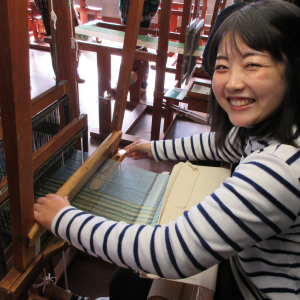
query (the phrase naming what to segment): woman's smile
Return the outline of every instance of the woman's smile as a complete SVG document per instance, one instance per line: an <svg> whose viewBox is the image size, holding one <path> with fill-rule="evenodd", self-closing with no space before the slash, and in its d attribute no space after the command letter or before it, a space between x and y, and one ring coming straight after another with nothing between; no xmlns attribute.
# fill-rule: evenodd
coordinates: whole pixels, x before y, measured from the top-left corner
<svg viewBox="0 0 300 300"><path fill-rule="evenodd" d="M255 99L242 97L228 97L228 100L231 105L233 108L233 109L237 108L241 108L245 109L249 107L255 102Z"/></svg>

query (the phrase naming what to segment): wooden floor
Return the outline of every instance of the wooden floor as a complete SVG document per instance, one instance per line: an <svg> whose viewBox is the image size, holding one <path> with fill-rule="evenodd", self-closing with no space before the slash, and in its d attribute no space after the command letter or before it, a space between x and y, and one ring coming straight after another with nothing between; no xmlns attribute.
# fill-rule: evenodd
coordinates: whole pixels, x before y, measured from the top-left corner
<svg viewBox="0 0 300 300"><path fill-rule="evenodd" d="M68 288L75 294L93 299L108 296L108 285L111 275L116 267L102 260L79 253L74 260L68 269ZM98 126L97 80L96 57L91 53L83 52L80 59L79 66L79 70L81 77L85 78L86 82L79 85L79 94L80 112L88 114L89 131L99 127ZM31 94L32 98L51 87L55 84L50 55L50 53L36 50L30 50L31 86ZM175 123L167 138L181 137L209 131L209 127L192 122L185 119L181 119ZM171 171L176 162L170 162L154 163L148 160L133 161L132 159L126 158L123 163L131 164L144 169L159 173L163 171ZM150 140L151 122L151 112L147 112L132 130L130 134L139 136L146 139ZM148 101L152 101L155 78L155 71L150 70L147 93L141 96ZM120 57L112 57L112 83L117 82ZM89 152L93 152L96 147L101 143L98 139L91 138L89 142ZM175 76L167 73L165 88L171 87ZM58 284L64 288L64 279ZM125 118L131 112L126 110Z"/></svg>

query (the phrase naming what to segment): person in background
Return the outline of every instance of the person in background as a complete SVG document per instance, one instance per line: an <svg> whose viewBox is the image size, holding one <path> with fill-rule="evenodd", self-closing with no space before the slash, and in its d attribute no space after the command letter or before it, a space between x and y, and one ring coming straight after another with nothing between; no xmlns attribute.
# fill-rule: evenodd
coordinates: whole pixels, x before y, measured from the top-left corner
<svg viewBox="0 0 300 300"><path fill-rule="evenodd" d="M144 4L143 9L140 25L141 28L150 28L151 24L151 21L155 16L158 10L160 4L160 0L144 0ZM143 94L146 90L148 84L147 81L149 69L149 62L147 61L142 61L141 72L140 77L141 75L141 91ZM128 15L130 0L120 0L119 5L119 10L122 24L126 25ZM143 50L147 51L146 47Z"/></svg>
<svg viewBox="0 0 300 300"><path fill-rule="evenodd" d="M42 17L43 22L47 36L51 36L51 26L49 9L48 4L48 0L34 0L35 4L35 5L39 10ZM81 78L79 74L78 69L79 60L76 62L77 66L77 83L85 83L85 79ZM80 20L79 22L78 16L73 5L75 26L79 26L80 24ZM51 56L53 57L53 49L51 44L50 43L50 48ZM80 56L80 51L78 51L78 56ZM53 59L52 60L52 65L53 63ZM54 70L54 66L53 64L53 68Z"/></svg>
<svg viewBox="0 0 300 300"><path fill-rule="evenodd" d="M247 4L234 12L220 25L211 42L208 58L208 66L212 70L211 117L210 122L215 131L172 140L150 141L140 140L126 147L127 156L134 159L153 158L158 162L162 160L182 160L197 161L206 160L239 163L232 175L216 190L175 220L161 226L144 226L111 221L81 211L71 206L67 199L50 194L38 199L34 207L35 220L78 249L127 269L154 274L164 278L173 279L189 277L218 264L219 268L214 300L299 299L300 281L299 255L300 251L300 52L300 8L283 0L265 0ZM110 299L148 299L127 296L125 289L121 298Z"/></svg>

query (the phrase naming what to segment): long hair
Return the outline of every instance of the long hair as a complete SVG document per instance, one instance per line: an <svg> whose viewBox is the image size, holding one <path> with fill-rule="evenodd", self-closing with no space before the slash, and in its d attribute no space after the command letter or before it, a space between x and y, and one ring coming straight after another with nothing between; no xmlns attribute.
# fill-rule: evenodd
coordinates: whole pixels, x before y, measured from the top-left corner
<svg viewBox="0 0 300 300"><path fill-rule="evenodd" d="M225 35L229 35L233 47L237 47L235 38L238 35L249 47L258 51L265 51L269 53L275 62L283 62L286 67L286 82L287 88L284 99L280 108L277 112L266 120L251 129L251 136L258 138L274 138L281 143L297 146L293 137L292 128L295 124L300 131L300 9L296 6L290 3L279 0L262 0L262 1L251 3L232 13L220 26L213 38L210 48L208 59L209 68L213 68L215 64L218 50L220 44ZM209 105L210 121L212 131L216 131L216 140L217 146L223 148L226 137L234 125L231 123L227 114L218 103L212 91ZM248 129L240 127L237 134L237 139L244 145L250 134Z"/></svg>

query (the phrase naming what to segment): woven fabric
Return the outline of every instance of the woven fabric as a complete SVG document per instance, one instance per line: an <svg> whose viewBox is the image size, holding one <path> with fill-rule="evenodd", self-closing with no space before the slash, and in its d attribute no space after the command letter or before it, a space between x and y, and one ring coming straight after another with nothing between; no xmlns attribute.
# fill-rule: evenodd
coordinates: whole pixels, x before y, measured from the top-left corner
<svg viewBox="0 0 300 300"><path fill-rule="evenodd" d="M115 221L123 221L130 224L137 223L135 224L153 225L157 224L162 204L162 201L169 177L168 175L158 174L116 162L108 159L104 164L81 190L73 200L72 205L83 211ZM75 156L72 159L65 162L64 168L59 170L52 176L46 179L44 184L41 184L39 189L35 191L35 197L37 198L48 193L55 193L77 168L81 158L80 156L77 164Z"/></svg>

